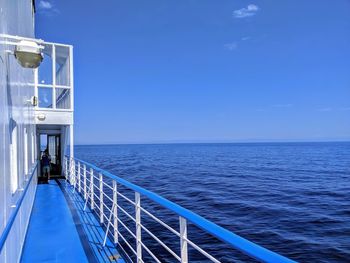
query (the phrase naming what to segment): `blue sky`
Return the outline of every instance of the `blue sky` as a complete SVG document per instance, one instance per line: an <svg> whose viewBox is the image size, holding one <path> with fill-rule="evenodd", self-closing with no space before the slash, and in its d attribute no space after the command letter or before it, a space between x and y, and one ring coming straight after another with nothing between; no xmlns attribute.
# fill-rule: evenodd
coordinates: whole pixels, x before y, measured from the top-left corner
<svg viewBox="0 0 350 263"><path fill-rule="evenodd" d="M38 0L37 4L36 27L37 37L49 41L73 44L75 55L75 139L77 144L114 143L194 142L293 141L350 140L350 2L345 0L274 1L204 0L174 1L132 1L111 0L107 1L48 1Z"/></svg>

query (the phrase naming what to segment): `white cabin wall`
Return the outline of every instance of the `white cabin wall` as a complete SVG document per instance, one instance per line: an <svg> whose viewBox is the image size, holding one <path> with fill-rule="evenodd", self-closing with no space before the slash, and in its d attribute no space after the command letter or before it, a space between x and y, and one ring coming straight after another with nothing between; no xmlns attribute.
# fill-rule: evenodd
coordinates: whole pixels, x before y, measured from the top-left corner
<svg viewBox="0 0 350 263"><path fill-rule="evenodd" d="M25 69L20 66L12 54L6 53L7 46L0 45L0 212L0 234L3 231L14 208L12 207L21 195L23 188L27 185L28 174L24 174L26 169L30 175L36 159L35 141L31 138L36 138L36 130L34 122L34 108L27 102L34 94L34 88L29 86L28 83L34 83L34 71L31 69ZM8 34L34 38L34 17L33 13L32 0L0 0L0 34ZM28 198L24 201L9 235L5 246L0 255L0 262L18 262L19 260L32 205L36 187L36 175L27 193ZM16 123L17 131L17 154L18 188L16 192L12 193L11 188L10 146L11 118ZM25 128L27 131L27 139L24 139L25 133ZM27 149L24 148L25 141L27 141ZM23 162L27 159L27 165ZM27 158L24 157L27 151Z"/></svg>

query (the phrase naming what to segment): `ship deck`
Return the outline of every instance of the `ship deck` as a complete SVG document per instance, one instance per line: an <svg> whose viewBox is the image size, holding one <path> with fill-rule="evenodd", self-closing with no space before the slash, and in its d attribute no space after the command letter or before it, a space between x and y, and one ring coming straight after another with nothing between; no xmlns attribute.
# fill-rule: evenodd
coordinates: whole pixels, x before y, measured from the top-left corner
<svg viewBox="0 0 350 263"><path fill-rule="evenodd" d="M108 239L105 247L102 246L104 237L104 232L99 223L89 209L83 210L84 202L77 193L72 192L72 188L68 188L65 180L57 180L51 180L49 184L38 184L37 190L32 212L23 249L21 262L120 262L124 262L117 250L110 240Z"/></svg>

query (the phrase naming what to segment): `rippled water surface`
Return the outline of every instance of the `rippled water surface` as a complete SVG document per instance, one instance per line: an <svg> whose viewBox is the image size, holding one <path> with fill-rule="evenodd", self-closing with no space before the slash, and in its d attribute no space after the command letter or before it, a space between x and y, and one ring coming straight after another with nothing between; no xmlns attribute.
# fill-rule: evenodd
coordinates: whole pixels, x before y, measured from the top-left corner
<svg viewBox="0 0 350 263"><path fill-rule="evenodd" d="M76 156L165 197L246 238L279 253L301 262L350 262L350 143L254 143L250 144L175 144L153 145L110 145L76 146ZM209 249L223 261L231 262L230 251L193 229L192 236L189 228L190 237ZM198 261L203 261L199 258L192 258Z"/></svg>

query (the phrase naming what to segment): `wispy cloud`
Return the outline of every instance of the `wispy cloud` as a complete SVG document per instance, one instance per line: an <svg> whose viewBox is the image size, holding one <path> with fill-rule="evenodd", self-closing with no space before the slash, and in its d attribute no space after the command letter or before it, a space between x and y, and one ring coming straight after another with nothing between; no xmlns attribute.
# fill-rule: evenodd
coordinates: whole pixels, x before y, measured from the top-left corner
<svg viewBox="0 0 350 263"><path fill-rule="evenodd" d="M316 110L322 112L327 112L332 111L332 108L328 107L323 107L325 108L320 108Z"/></svg>
<svg viewBox="0 0 350 263"><path fill-rule="evenodd" d="M259 7L257 5L253 4L249 4L247 7L239 9L233 11L233 16L236 18L242 18L254 16L259 10Z"/></svg>
<svg viewBox="0 0 350 263"><path fill-rule="evenodd" d="M50 2L42 0L42 1L39 2L39 9L52 9L53 7L53 6Z"/></svg>
<svg viewBox="0 0 350 263"><path fill-rule="evenodd" d="M272 105L272 107L277 108L289 108L293 106L293 104L289 104L291 103L287 104L276 104Z"/></svg>
<svg viewBox="0 0 350 263"><path fill-rule="evenodd" d="M251 37L249 36L244 36L246 37L242 37L241 40L242 41L246 41L251 39Z"/></svg>
<svg viewBox="0 0 350 263"><path fill-rule="evenodd" d="M38 11L43 14L48 15L54 15L59 13L58 9L55 6L53 2L54 1L41 0L38 5Z"/></svg>
<svg viewBox="0 0 350 263"><path fill-rule="evenodd" d="M238 43L236 42L230 42L232 43L228 43L223 46L230 51L232 51L238 48Z"/></svg>
<svg viewBox="0 0 350 263"><path fill-rule="evenodd" d="M251 39L251 37L249 36L245 36L243 37L242 37L236 41L233 41L229 43L224 44L224 46L227 50L232 51L237 49L243 41L247 41Z"/></svg>
<svg viewBox="0 0 350 263"><path fill-rule="evenodd" d="M281 111L285 109L293 108L294 104L288 103L285 104L278 104L268 105L265 107L256 109L256 111L260 112L275 111L277 109L279 109Z"/></svg>

